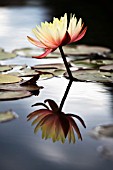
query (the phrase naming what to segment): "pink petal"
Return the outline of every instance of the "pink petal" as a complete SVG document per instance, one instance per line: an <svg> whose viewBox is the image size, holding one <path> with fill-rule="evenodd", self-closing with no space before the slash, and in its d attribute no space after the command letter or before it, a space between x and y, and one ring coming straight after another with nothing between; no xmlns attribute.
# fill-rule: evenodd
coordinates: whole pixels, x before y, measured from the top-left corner
<svg viewBox="0 0 113 170"><path fill-rule="evenodd" d="M87 28L86 26L82 31L77 37L73 38L73 42L75 42L79 40L85 35Z"/></svg>
<svg viewBox="0 0 113 170"><path fill-rule="evenodd" d="M38 41L28 36L27 35L28 40L33 44L38 47L45 48L47 48L45 45Z"/></svg>
<svg viewBox="0 0 113 170"><path fill-rule="evenodd" d="M40 59L46 57L50 53L53 51L53 49L46 49L44 53L39 56L33 56L33 58L37 58ZM55 49L54 50L55 50Z"/></svg>

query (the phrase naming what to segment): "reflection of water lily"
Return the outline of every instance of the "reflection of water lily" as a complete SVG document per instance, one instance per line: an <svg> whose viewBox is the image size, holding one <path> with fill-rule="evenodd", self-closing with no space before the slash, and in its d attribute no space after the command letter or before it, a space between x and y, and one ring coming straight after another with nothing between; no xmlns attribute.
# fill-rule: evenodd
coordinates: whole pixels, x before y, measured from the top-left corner
<svg viewBox="0 0 113 170"><path fill-rule="evenodd" d="M49 22L51 23L45 22L44 24L42 21L41 26L35 26L37 27L33 29L33 31L38 40L36 40L28 36L28 40L33 44L36 46L40 47L45 49L45 50L44 54L40 55L41 56L36 56L36 58L42 58L46 56L53 51L57 49L57 48L73 42L75 42L79 40L85 35L87 28L86 26L84 29L84 24L82 23L82 19L80 18L78 22L75 16L76 15L71 15L69 23L69 26L67 26L68 24L67 18L67 14L65 12L64 17L61 17L60 20L58 18L54 18L53 21L53 23Z"/></svg>
<svg viewBox="0 0 113 170"><path fill-rule="evenodd" d="M86 127L83 120L77 115L71 114L66 114L60 111L60 110L57 105L53 100L49 99L44 101L49 103L49 107L44 103L36 103L35 106L37 105L41 105L45 107L45 109L40 109L35 111L31 113L27 116L28 120L30 120L35 117L36 117L32 123L32 125L35 125L36 123L36 126L34 130L35 134L40 128L42 131L42 138L48 139L46 138L52 138L53 142L60 140L63 144L65 141L66 137L68 137L69 142L71 142L75 143L75 138L74 131L76 131L78 138L82 140L82 137L79 129L74 119L72 118L74 117L78 119L84 127Z"/></svg>

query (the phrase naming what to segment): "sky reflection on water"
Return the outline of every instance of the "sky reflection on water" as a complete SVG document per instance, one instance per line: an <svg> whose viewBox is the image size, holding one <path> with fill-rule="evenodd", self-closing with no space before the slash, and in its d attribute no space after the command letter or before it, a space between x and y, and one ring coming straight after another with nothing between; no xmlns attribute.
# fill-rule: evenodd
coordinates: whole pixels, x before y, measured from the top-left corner
<svg viewBox="0 0 113 170"><path fill-rule="evenodd" d="M32 34L32 30L37 24L41 24L39 23L46 20L44 19L48 19L49 15L48 14L48 9L44 7L40 6L34 7L26 6L28 7L9 7L11 8L5 7L0 7L0 20L1 24L0 29L0 36L1 40L0 43L0 47L5 48L5 50L13 50L19 48L31 46L29 42L28 44L27 35L28 35Z"/></svg>

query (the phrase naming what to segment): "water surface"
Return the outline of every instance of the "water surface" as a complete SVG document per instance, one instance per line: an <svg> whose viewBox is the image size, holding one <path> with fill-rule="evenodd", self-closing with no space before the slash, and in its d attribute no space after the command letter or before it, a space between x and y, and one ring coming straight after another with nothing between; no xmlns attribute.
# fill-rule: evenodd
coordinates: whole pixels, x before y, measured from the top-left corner
<svg viewBox="0 0 113 170"><path fill-rule="evenodd" d="M67 139L64 145L59 142L54 143L50 140L43 140L41 137L41 131L36 136L33 132L33 128L30 121L28 123L26 118L28 114L36 109L35 107L31 107L31 105L37 102L42 102L46 99L54 99L59 105L69 81L64 78L52 78L52 79L36 81L38 85L44 86L44 89L41 90L39 96L33 96L26 98L17 100L0 102L0 111L5 111L11 109L19 115L18 119L5 123L0 124L0 170L25 170L25 169L29 170L33 169L34 170L40 169L41 170L49 169L62 170L90 170L88 169L97 170L101 169L106 170L111 170L113 167L113 157L106 157L106 152L101 155L101 150L97 149L100 147L107 146L112 148L113 144L112 143L113 139L99 140L95 140L89 136L89 132L95 127L99 125L110 124L113 122L113 91L112 87L108 87L102 84L96 83L74 82L73 83L70 89L69 94L64 105L63 110L66 113L70 113L77 114L82 117L86 124L87 128L85 130L78 121L77 123L82 133L83 141L79 141L76 135L76 144L68 144ZM0 19L1 23L0 30L0 38L1 36L0 47L1 47L8 51L10 51L16 48L29 47L33 46L27 41L26 36L32 34L31 29L37 24L49 17L49 9L45 8L41 7L28 7L0 8ZM1 64L27 64L31 66L36 64L45 63L62 62L62 59L49 59L39 60L21 57L17 57L17 58L1 62Z"/></svg>

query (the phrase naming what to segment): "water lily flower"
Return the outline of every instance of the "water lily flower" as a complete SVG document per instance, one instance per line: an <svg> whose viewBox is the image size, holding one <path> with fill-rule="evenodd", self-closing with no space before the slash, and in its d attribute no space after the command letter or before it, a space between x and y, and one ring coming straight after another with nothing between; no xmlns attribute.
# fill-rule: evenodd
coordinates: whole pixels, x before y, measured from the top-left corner
<svg viewBox="0 0 113 170"><path fill-rule="evenodd" d="M68 24L67 15L67 13L65 13L64 16L59 19L54 17L53 19L53 23L51 22L42 22L40 26L35 26L37 27L33 29L33 32L38 40L35 39L28 36L27 36L29 41L33 44L38 47L46 49L45 50L45 51L42 55L38 56L33 56L36 58L41 58L45 57L50 53L54 51L59 47L61 47L67 44L69 44L75 42L79 40L85 35L87 28L88 27L84 27L84 23L82 23L82 19L80 18L77 23L77 19L74 14L70 16L70 20Z"/></svg>
<svg viewBox="0 0 113 170"><path fill-rule="evenodd" d="M76 131L78 138L82 140L82 137L79 129L73 117L77 118L81 123L84 127L86 127L83 120L77 115L71 114L66 114L60 110L57 104L52 100L51 99L47 99L46 101L45 99L45 103L37 103L34 105L32 106L37 106L41 105L45 107L44 109L40 109L35 111L31 113L27 116L28 120L35 118L32 123L32 125L36 125L35 130L34 128L34 133L38 133L37 132L40 128L42 131L42 138L48 139L49 138L50 138L54 141L52 142L60 141L63 143L65 142L66 136L68 139L70 144L70 142L76 143L74 142L76 141L74 131ZM47 102L48 102L48 105L44 104ZM48 106L49 104L49 108Z"/></svg>

